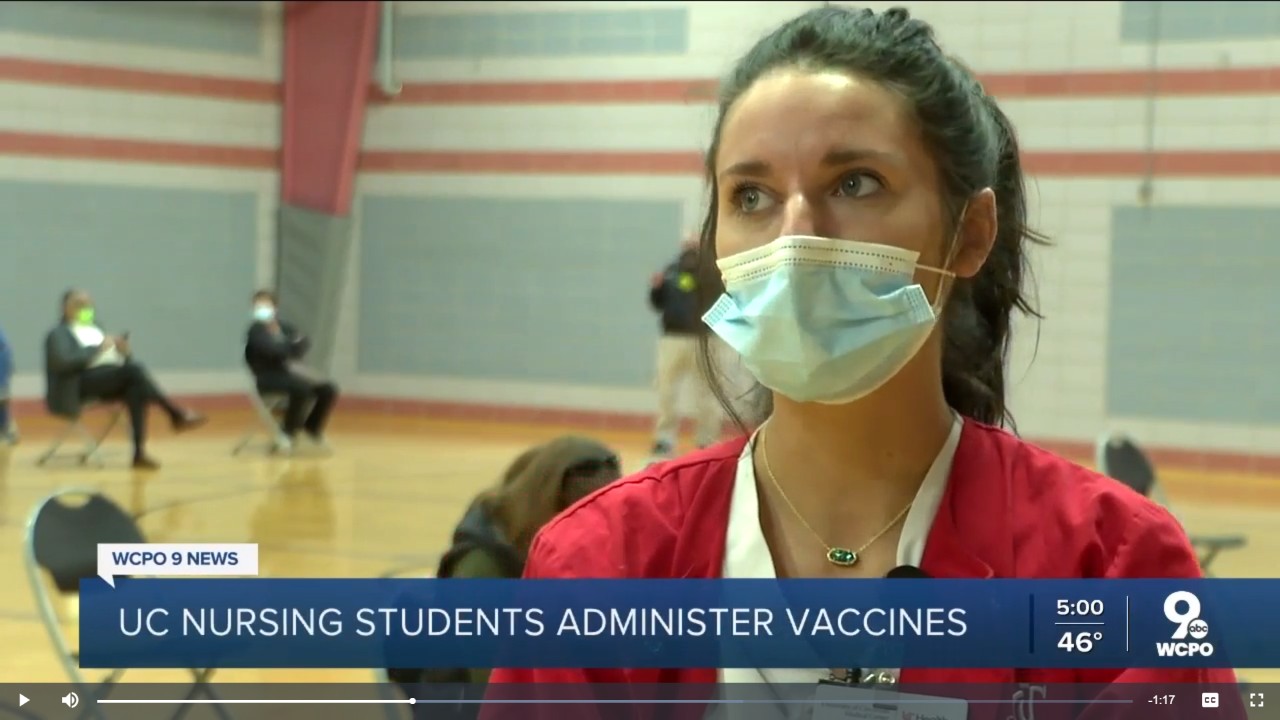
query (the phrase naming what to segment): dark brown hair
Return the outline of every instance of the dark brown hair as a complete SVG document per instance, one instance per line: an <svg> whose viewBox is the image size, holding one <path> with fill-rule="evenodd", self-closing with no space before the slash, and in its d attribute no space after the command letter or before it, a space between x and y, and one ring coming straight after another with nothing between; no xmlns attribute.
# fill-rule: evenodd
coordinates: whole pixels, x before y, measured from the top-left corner
<svg viewBox="0 0 1280 720"><path fill-rule="evenodd" d="M68 312L68 306L72 298L81 292L79 289L73 288L67 288L61 296L59 315L60 322L67 320Z"/></svg>
<svg viewBox="0 0 1280 720"><path fill-rule="evenodd" d="M788 66L817 71L839 71L869 78L899 93L913 109L925 143L934 159L945 196L943 206L952 228L972 195L989 187L995 192L998 232L987 262L973 278L956 280L944 309L943 387L948 404L960 414L991 425L1014 424L1005 396L1005 368L1010 342L1011 314L1015 310L1040 318L1023 289L1023 277L1030 274L1024 247L1027 242L1045 243L1047 239L1028 227L1026 190L1015 133L1009 120L968 69L944 53L936 43L931 26L898 7L879 14L870 10L830 5L804 13L764 37L738 63L720 89L718 116L705 166L711 197L701 233L700 271L703 309L708 308L725 289L716 266L715 243L718 194L715 166L725 117L736 101L761 77ZM745 432L749 425L739 412L745 399L752 424L768 415L772 397L759 385L745 398L731 398L711 352L708 332L701 337L700 365L729 417Z"/></svg>
<svg viewBox="0 0 1280 720"><path fill-rule="evenodd" d="M579 492L566 492L566 485L572 484L581 487L584 483L601 487L621 476L620 464L613 452L589 439L565 436L526 450L512 462L497 485L484 493L477 499L523 559L535 535L543 526L581 496Z"/></svg>

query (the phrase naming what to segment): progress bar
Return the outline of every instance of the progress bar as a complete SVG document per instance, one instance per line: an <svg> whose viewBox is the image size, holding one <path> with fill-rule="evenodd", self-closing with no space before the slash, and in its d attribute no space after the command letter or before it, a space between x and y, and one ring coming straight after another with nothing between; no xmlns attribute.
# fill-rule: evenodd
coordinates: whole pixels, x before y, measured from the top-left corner
<svg viewBox="0 0 1280 720"><path fill-rule="evenodd" d="M422 700L410 699L236 699L224 700L202 699L172 700L148 699L99 699L98 704L139 705L149 704L162 705L218 705L222 704L261 705L273 704L324 705L360 704L367 705L415 704L466 705L525 705L532 704L555 705L579 705L586 704L617 705L621 704L632 705L821 705L875 705L876 701L839 703L811 700L761 699L757 700L711 699L702 700L686 699L652 700L542 699L496 699L452 700L438 699ZM1036 699L1036 705L1079 704L1079 699ZM895 700L894 705L936 705L946 700ZM1100 705L1130 705L1135 701L1126 699L1099 699L1088 703ZM1007 704L1010 700L977 699L965 701L971 704Z"/></svg>
<svg viewBox="0 0 1280 720"><path fill-rule="evenodd" d="M413 698L407 699L232 699L222 700L200 699L173 700L153 699L103 699L95 701L100 704L135 705L229 705L239 704L243 705L288 704L326 704L337 705L378 704L382 705L395 704L417 704L417 700ZM428 704L433 701L423 701ZM458 701L448 701L452 704Z"/></svg>

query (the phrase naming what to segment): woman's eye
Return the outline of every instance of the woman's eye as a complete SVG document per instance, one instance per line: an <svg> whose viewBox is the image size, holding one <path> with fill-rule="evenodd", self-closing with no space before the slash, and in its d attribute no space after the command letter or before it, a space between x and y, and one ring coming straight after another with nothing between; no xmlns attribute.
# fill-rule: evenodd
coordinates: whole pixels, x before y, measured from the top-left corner
<svg viewBox="0 0 1280 720"><path fill-rule="evenodd" d="M838 187L838 194L851 197L863 197L882 189L883 185L876 177L867 173L851 173L840 180Z"/></svg>
<svg viewBox="0 0 1280 720"><path fill-rule="evenodd" d="M733 200L734 204L739 211L745 213L749 213L756 212L766 207L769 201L768 196L757 188L748 186L739 189L734 193Z"/></svg>

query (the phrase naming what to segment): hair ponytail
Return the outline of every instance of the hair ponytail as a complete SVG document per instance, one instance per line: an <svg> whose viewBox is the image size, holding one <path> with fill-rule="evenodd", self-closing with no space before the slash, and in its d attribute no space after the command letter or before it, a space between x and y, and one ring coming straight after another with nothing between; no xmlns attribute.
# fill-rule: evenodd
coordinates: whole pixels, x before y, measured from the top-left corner
<svg viewBox="0 0 1280 720"><path fill-rule="evenodd" d="M947 308L943 362L944 391L950 406L963 415L988 424L1014 426L1014 420L1006 402L1006 367L1011 338L1012 311L1016 309L1036 318L1042 317L1023 291L1022 283L1029 270L1024 242L1044 244L1047 238L1028 227L1026 189L1017 139L1011 123L992 97L982 93L975 101L989 120L996 155L993 188L997 210L997 234L988 258L974 278L957 284Z"/></svg>

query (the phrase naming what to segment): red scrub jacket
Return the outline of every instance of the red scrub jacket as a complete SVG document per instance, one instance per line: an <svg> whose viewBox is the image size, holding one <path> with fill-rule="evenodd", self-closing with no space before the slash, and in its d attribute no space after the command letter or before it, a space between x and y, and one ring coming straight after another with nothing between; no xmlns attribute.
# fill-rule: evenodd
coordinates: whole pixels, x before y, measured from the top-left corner
<svg viewBox="0 0 1280 720"><path fill-rule="evenodd" d="M943 499L926 543L921 569L936 578L1200 578L1198 561L1181 526L1166 510L1117 482L1025 442L1003 430L966 419ZM721 578L730 503L738 460L748 438L743 437L631 475L584 499L547 525L532 543L525 578ZM1232 670L1147 670L907 669L901 671L900 687L957 683L1000 685L1070 683L1235 684ZM488 697L529 694L493 688L502 683L643 685L673 683L711 687L718 681L717 669L495 669ZM1238 693L1223 693L1219 711L1201 709L1199 691L1187 685L1173 706L1092 705L1080 718L1205 718L1228 720L1245 717ZM507 706L486 706L482 717L563 720L583 718L697 718L707 709L684 706L654 706L628 713L618 705L599 713L582 706ZM1032 716L1010 705L970 704L970 720L1029 720ZM1034 719L1077 717L1079 707L1043 704L1035 708Z"/></svg>

